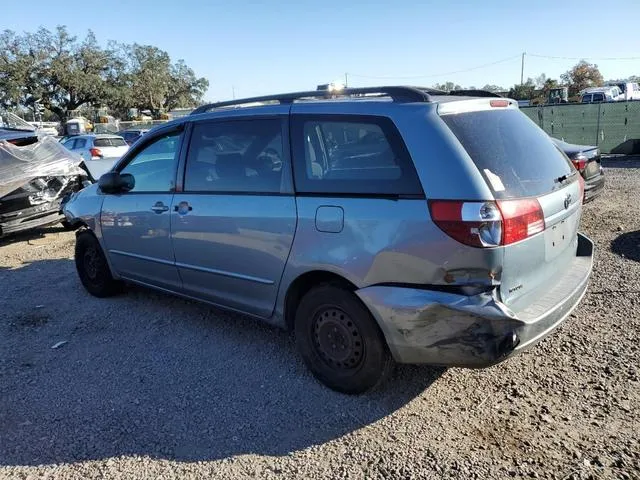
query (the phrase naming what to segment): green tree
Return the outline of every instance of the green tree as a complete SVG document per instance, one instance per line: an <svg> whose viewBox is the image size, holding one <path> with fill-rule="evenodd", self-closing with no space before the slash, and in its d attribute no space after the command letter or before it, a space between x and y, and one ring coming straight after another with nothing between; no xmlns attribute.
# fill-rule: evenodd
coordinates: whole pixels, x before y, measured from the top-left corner
<svg viewBox="0 0 640 480"><path fill-rule="evenodd" d="M459 90L463 88L459 85L449 81L448 81L444 83L437 83L432 87L437 90L441 90L447 92L454 90Z"/></svg>
<svg viewBox="0 0 640 480"><path fill-rule="evenodd" d="M65 27L59 26L52 32L43 28L34 33L19 35L11 31L4 31L0 38L0 62L3 73L0 77L0 101L5 106L29 105L38 100L44 107L53 112L64 121L70 112L88 103L100 102L105 96L110 82L110 66L112 62L112 52L99 46L93 33L89 31L86 37L81 41L68 33Z"/></svg>
<svg viewBox="0 0 640 480"><path fill-rule="evenodd" d="M209 81L204 78L197 78L194 72L182 59L172 65L168 54L154 46L134 44L128 47L128 52L130 71L127 82L130 88L131 95L130 104L141 110L150 110L153 116L157 117L160 113L177 107L192 107L197 105L201 100L209 85Z"/></svg>
<svg viewBox="0 0 640 480"><path fill-rule="evenodd" d="M486 84L487 85L483 86L481 90L483 90L495 93L502 92L506 91L506 89L500 86L496 85Z"/></svg>
<svg viewBox="0 0 640 480"><path fill-rule="evenodd" d="M155 47L146 45L124 45L111 42L104 48L100 46L90 30L82 41L71 35L63 25L52 31L42 28L35 33L20 34L7 30L0 34L0 106L6 108L29 107L37 101L64 121L72 112L82 108L105 106L122 116L131 107L152 111L156 116L162 111L180 106L185 107L197 106L209 86L207 79L196 77L195 73L181 60L173 64L167 53Z"/></svg>
<svg viewBox="0 0 640 480"><path fill-rule="evenodd" d="M569 95L572 96L577 94L583 89L602 85L604 82L603 77L596 64L591 64L582 59L572 68L563 74L561 76L562 81L569 86Z"/></svg>
<svg viewBox="0 0 640 480"><path fill-rule="evenodd" d="M509 91L508 96L516 100L531 100L534 96L535 88L535 84L533 79L527 77L527 81L523 84L518 84L513 86Z"/></svg>

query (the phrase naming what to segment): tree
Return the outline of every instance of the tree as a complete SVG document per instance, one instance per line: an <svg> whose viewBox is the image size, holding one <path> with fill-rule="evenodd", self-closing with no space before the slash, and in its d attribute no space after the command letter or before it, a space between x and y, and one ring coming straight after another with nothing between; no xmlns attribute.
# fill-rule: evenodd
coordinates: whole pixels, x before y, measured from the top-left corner
<svg viewBox="0 0 640 480"><path fill-rule="evenodd" d="M187 66L183 59L172 65L168 54L154 46L134 44L128 47L129 64L131 69L129 77L131 96L130 104L141 110L150 110L155 118L162 112L179 107L194 107L201 101L209 85L209 81L204 78L197 78L192 69Z"/></svg>
<svg viewBox="0 0 640 480"><path fill-rule="evenodd" d="M481 90L483 90L495 93L502 92L506 91L506 89L500 86L488 84L484 85Z"/></svg>
<svg viewBox="0 0 640 480"><path fill-rule="evenodd" d="M596 64L591 64L582 59L571 69L561 75L561 79L569 86L569 94L570 96L578 94L581 91L586 88L602 85L604 82L603 77Z"/></svg>
<svg viewBox="0 0 640 480"><path fill-rule="evenodd" d="M527 78L527 81L523 84L518 84L513 86L509 91L508 96L516 100L530 100L534 97L535 89L535 84L532 78Z"/></svg>
<svg viewBox="0 0 640 480"><path fill-rule="evenodd" d="M43 28L34 33L17 34L8 30L0 34L0 108L30 107L37 101L64 121L72 112L81 108L106 106L122 115L131 107L152 111L154 115L177 106L192 107L200 102L209 85L206 79L196 77L195 73L181 60L173 65L167 53L153 46L135 45L122 45L111 41L105 49L99 45L93 33L89 31L83 41L69 34L65 27L59 26L52 32Z"/></svg>
<svg viewBox="0 0 640 480"><path fill-rule="evenodd" d="M65 27L59 26L52 32L43 28L34 33L19 35L7 30L0 37L0 63L4 74L0 76L1 103L5 106L29 105L37 101L64 121L70 112L86 104L100 101L105 95L109 79L109 66L111 62L112 52L101 48L97 43L95 36L89 31L83 42L68 33Z"/></svg>
<svg viewBox="0 0 640 480"><path fill-rule="evenodd" d="M459 90L463 88L459 85L449 81L447 81L447 82L439 84L438 83L433 86L433 88L437 90L441 90L447 92L454 90Z"/></svg>

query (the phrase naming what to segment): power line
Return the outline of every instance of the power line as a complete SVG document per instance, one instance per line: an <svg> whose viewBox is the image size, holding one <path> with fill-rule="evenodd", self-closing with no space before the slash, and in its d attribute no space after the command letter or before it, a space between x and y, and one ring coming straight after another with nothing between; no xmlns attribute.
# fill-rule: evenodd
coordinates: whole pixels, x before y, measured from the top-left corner
<svg viewBox="0 0 640 480"><path fill-rule="evenodd" d="M555 56L541 55L537 54L527 53L527 55L533 57L549 59L570 60L584 60L607 61L613 61L636 60L640 60L640 57L573 57Z"/></svg>
<svg viewBox="0 0 640 480"><path fill-rule="evenodd" d="M378 76L349 73L349 76L368 79L377 79L381 80L388 79L418 79L438 77L457 74L480 69L513 60L522 56L518 54L513 56L489 63L465 69L442 73L426 75L406 76Z"/></svg>

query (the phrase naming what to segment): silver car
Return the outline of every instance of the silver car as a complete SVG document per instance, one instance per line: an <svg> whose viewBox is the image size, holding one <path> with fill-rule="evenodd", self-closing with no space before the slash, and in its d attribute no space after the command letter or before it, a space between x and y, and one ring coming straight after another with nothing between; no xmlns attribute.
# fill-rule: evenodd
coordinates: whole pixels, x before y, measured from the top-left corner
<svg viewBox="0 0 640 480"><path fill-rule="evenodd" d="M395 362L487 368L533 345L565 320L584 295L592 267L593 243L578 231L584 187L582 178L549 137L522 113L511 99L452 96L415 87L381 87L329 92L306 92L223 102L198 108L194 113L148 132L98 183L72 196L63 209L68 221L78 227L75 258L79 278L90 293L101 298L117 293L126 281L244 313L294 331L299 352L314 375L327 386L346 393L361 393L381 383Z"/></svg>

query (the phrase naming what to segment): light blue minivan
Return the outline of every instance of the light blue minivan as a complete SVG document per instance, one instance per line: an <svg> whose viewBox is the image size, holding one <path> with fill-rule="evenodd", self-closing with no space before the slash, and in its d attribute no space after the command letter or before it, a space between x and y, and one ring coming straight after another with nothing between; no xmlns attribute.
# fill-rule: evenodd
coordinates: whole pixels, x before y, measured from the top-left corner
<svg viewBox="0 0 640 480"><path fill-rule="evenodd" d="M381 383L395 362L470 367L488 367L536 343L566 319L585 293L592 266L593 243L578 232L584 187L582 177L543 131L520 112L515 101L490 95L469 97L413 87L381 87L275 95L203 106L190 115L151 130L97 183L72 196L63 208L68 222L78 227L75 264L84 287L92 294L102 298L119 292L123 283L130 282L247 314L294 331L300 353L315 376L329 387L347 393L361 393Z"/></svg>

